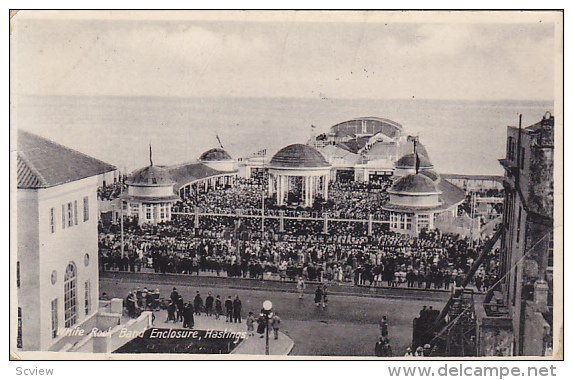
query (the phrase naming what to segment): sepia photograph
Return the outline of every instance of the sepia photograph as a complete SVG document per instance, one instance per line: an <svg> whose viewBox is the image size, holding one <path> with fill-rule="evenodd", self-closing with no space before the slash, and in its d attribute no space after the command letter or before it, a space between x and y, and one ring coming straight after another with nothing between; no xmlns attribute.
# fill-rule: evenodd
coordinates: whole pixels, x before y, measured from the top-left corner
<svg viewBox="0 0 573 380"><path fill-rule="evenodd" d="M10 360L60 359L119 360L266 360L343 360L501 359L563 360L563 11L553 11L103 10L14 10L10 12Z"/></svg>

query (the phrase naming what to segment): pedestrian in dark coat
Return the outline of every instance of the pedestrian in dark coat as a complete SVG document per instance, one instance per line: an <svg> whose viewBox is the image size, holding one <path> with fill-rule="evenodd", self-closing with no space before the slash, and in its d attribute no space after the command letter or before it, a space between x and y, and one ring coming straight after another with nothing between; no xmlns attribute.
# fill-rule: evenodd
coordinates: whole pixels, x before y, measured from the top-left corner
<svg viewBox="0 0 573 380"><path fill-rule="evenodd" d="M315 292L314 302L318 308L321 304L323 297L323 292L321 287L319 286L318 286Z"/></svg>
<svg viewBox="0 0 573 380"><path fill-rule="evenodd" d="M193 306L191 302L187 302L183 310L183 328L193 328L194 326Z"/></svg>
<svg viewBox="0 0 573 380"><path fill-rule="evenodd" d="M176 304L177 308L177 320L181 322L183 321L183 310L185 306L185 304L182 297L180 295L179 297Z"/></svg>
<svg viewBox="0 0 573 380"><path fill-rule="evenodd" d="M242 303L237 294L236 297L234 301L233 302L233 318L235 323L241 323L241 315Z"/></svg>
<svg viewBox="0 0 573 380"><path fill-rule="evenodd" d="M231 298L231 296L228 296L227 300L225 301L226 317L226 322L232 322L233 316L233 301Z"/></svg>
<svg viewBox="0 0 573 380"><path fill-rule="evenodd" d="M222 304L222 302L219 295L217 295L215 301L215 315L216 319L220 319L220 317L223 313Z"/></svg>
<svg viewBox="0 0 573 380"><path fill-rule="evenodd" d="M201 296L200 295L199 291L197 291L197 293L194 299L194 310L196 315L201 315L201 311L203 308L203 301Z"/></svg>
<svg viewBox="0 0 573 380"><path fill-rule="evenodd" d="M376 342L375 347L375 356L379 357L383 357L384 355L384 347L386 344L384 337L380 336L378 341Z"/></svg>
<svg viewBox="0 0 573 380"><path fill-rule="evenodd" d="M265 314L261 313L258 319L257 320L257 333L260 334L260 338L263 338L267 326L267 318Z"/></svg>
<svg viewBox="0 0 573 380"><path fill-rule="evenodd" d="M387 317L383 315L382 319L379 324L380 328L380 332L382 337L384 337L384 338L388 336L388 328Z"/></svg>
<svg viewBox="0 0 573 380"><path fill-rule="evenodd" d="M174 302L170 301L168 306L167 309L168 314L167 318L166 323L171 322L175 323L177 320L175 315L176 311L176 305Z"/></svg>
<svg viewBox="0 0 573 380"><path fill-rule="evenodd" d="M176 303L179 297L179 295L176 288L174 287L172 292L171 293L170 298L173 303Z"/></svg>
<svg viewBox="0 0 573 380"><path fill-rule="evenodd" d="M207 316L211 316L213 313L213 309L214 299L210 292L209 292L207 297L205 301L205 312Z"/></svg>

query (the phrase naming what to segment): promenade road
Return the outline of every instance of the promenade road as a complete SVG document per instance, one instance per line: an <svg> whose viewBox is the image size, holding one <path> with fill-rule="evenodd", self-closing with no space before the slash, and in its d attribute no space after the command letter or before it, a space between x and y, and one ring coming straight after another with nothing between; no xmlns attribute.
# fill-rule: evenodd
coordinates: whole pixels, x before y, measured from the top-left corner
<svg viewBox="0 0 573 380"><path fill-rule="evenodd" d="M329 304L326 309L318 308L313 303L315 285L309 283L303 300L298 299L294 283L200 276L142 273L105 272L100 275L100 293L105 292L112 297L125 298L128 292L138 287L152 289L159 288L162 297L168 297L174 285L186 301L195 296L196 291L200 291L204 300L209 291L215 296L219 294L223 300L228 296L239 295L242 301L244 318L249 311L259 312L265 299L271 300L282 321L281 330L295 342L290 355L362 356L373 356L374 346L379 334L378 322L384 314L389 319L389 336L395 355L401 356L412 340L412 321L418 314L423 305L439 309L444 306L449 296L448 292L403 289L377 289L373 291L365 287L357 287L350 285L334 285L329 288Z"/></svg>

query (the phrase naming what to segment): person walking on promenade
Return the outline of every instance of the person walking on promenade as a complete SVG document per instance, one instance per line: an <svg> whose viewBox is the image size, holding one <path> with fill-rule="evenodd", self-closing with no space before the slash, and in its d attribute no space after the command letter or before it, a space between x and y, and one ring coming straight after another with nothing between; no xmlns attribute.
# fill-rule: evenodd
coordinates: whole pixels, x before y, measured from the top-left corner
<svg viewBox="0 0 573 380"><path fill-rule="evenodd" d="M228 297L225 302L226 316L226 322L232 322L233 314L233 302L230 295Z"/></svg>
<svg viewBox="0 0 573 380"><path fill-rule="evenodd" d="M254 324L256 321L256 320L252 311L249 313L246 321L247 329L248 336L253 336L254 334Z"/></svg>
<svg viewBox="0 0 573 380"><path fill-rule="evenodd" d="M174 287L170 295L170 298L172 302L176 304L179 297L179 295L176 288Z"/></svg>
<svg viewBox="0 0 573 380"><path fill-rule="evenodd" d="M191 302L187 302L183 310L183 328L188 328L190 329L194 327L193 304L192 306Z"/></svg>
<svg viewBox="0 0 573 380"><path fill-rule="evenodd" d="M165 322L166 323L171 322L175 323L177 322L176 315L176 304L172 301L170 299L167 309L168 314L167 319Z"/></svg>
<svg viewBox="0 0 573 380"><path fill-rule="evenodd" d="M179 296L176 303L177 309L176 319L180 322L184 321L183 320L183 313L185 305L183 298L180 294Z"/></svg>
<svg viewBox="0 0 573 380"><path fill-rule="evenodd" d="M203 308L203 301L201 296L200 295L199 291L198 290L194 299L194 310L196 315L201 315L201 311Z"/></svg>
<svg viewBox="0 0 573 380"><path fill-rule="evenodd" d="M302 277L299 276L297 283L297 290L299 297L297 298L302 299L303 299L304 294L304 290L306 287L306 285Z"/></svg>
<svg viewBox="0 0 573 380"><path fill-rule="evenodd" d="M270 322L271 322L271 326L273 330L274 334L274 339L276 340L278 339L280 323L281 323L281 320L278 314L278 313L275 312Z"/></svg>
<svg viewBox="0 0 573 380"><path fill-rule="evenodd" d="M315 302L316 307L318 307L320 306L322 301L323 293L321 286L318 286L316 290L315 291L314 304Z"/></svg>
<svg viewBox="0 0 573 380"><path fill-rule="evenodd" d="M375 352L375 356L379 357L383 357L384 355L384 347L386 343L384 337L380 336L378 341L376 342L374 352Z"/></svg>
<svg viewBox="0 0 573 380"><path fill-rule="evenodd" d="M237 294L236 297L234 301L233 302L233 317L234 323L241 323L241 315L242 303Z"/></svg>
<svg viewBox="0 0 573 380"><path fill-rule="evenodd" d="M205 305L205 312L207 316L211 316L213 313L213 309L214 299L211 293L212 292L209 292L207 298L206 296Z"/></svg>
<svg viewBox="0 0 573 380"><path fill-rule="evenodd" d="M385 338L388 336L388 328L387 317L385 316L383 316L379 323L380 331L381 336Z"/></svg>
<svg viewBox="0 0 573 380"><path fill-rule="evenodd" d="M263 312L263 310L261 310L261 314L259 316L257 320L257 332L260 336L260 338L263 338L267 327L267 317Z"/></svg>
<svg viewBox="0 0 573 380"><path fill-rule="evenodd" d="M215 301L215 319L220 319L220 317L223 313L222 304L222 302L219 295L217 295Z"/></svg>

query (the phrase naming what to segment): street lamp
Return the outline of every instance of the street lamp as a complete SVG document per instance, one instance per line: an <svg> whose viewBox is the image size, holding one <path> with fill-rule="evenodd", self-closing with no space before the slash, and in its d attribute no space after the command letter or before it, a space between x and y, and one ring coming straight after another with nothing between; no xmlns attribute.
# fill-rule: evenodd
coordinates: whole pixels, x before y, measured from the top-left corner
<svg viewBox="0 0 573 380"><path fill-rule="evenodd" d="M266 323L266 340L265 351L265 355L269 355L269 321L272 316L272 302L268 300L267 300L263 302L263 314L265 315Z"/></svg>

